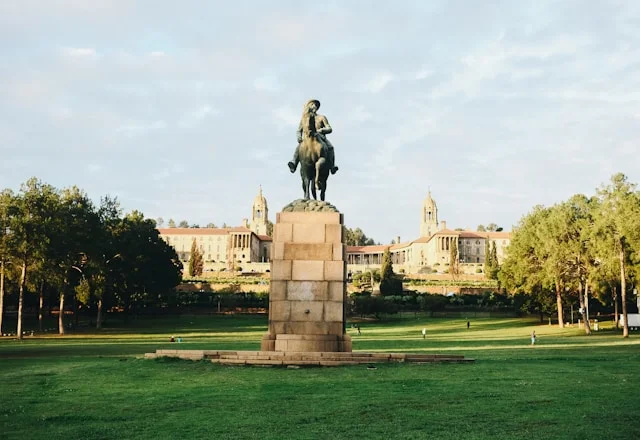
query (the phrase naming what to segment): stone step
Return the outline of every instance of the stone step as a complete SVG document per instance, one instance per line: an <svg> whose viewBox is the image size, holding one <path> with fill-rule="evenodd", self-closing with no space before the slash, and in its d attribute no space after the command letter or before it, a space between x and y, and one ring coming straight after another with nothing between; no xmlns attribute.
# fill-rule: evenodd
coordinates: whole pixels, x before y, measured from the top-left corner
<svg viewBox="0 0 640 440"><path fill-rule="evenodd" d="M151 359L161 357L174 357L191 360L198 360L207 359L214 363L229 365L288 365L311 366L331 366L378 363L416 363L420 364L433 363L465 363L474 362L473 358L468 360L461 355L437 354L402 353L350 352L292 352L256 351L205 350L158 350L154 353L145 353L145 358Z"/></svg>

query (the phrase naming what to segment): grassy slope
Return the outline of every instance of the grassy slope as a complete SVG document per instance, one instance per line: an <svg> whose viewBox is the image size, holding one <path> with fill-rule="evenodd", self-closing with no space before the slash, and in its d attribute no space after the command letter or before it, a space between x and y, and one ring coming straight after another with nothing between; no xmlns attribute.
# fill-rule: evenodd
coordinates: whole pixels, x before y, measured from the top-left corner
<svg viewBox="0 0 640 440"><path fill-rule="evenodd" d="M364 366L300 369L225 367L203 362L165 360L147 361L134 356L159 348L178 347L167 342L171 334L185 338L181 348L259 349L259 339L266 329L265 317L191 317L133 322L127 329L113 328L97 334L0 341L0 438L58 439L91 438L325 438L329 439L388 438L592 438L625 439L640 438L640 420L636 414L640 401L640 380L636 377L640 358L640 337L634 335L626 341L610 330L585 338L576 328L563 330L516 319L477 319L467 331L464 320L407 319L382 323L361 323L362 336L354 335L354 350L459 353L478 360L474 365L379 365L373 370ZM534 327L540 344L530 348L528 337ZM428 339L423 340L419 331L426 326Z"/></svg>

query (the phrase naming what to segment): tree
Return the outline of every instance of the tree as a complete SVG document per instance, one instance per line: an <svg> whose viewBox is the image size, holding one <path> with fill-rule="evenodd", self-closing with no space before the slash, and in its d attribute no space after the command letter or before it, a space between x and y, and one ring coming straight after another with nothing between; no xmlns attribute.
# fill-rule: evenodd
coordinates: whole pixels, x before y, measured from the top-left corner
<svg viewBox="0 0 640 440"><path fill-rule="evenodd" d="M204 227L214 229L218 227L214 224L215 223L210 222Z"/></svg>
<svg viewBox="0 0 640 440"><path fill-rule="evenodd" d="M176 227L176 223L175 222L171 217L168 222L168 227L170 228L174 228Z"/></svg>
<svg viewBox="0 0 640 440"><path fill-rule="evenodd" d="M600 187L597 192L600 203L598 212L595 216L596 222L595 228L600 239L609 244L610 249L617 255L619 271L620 291L622 307L622 314L624 318L623 337L627 338L629 334L628 319L626 301L628 270L628 265L633 254L640 251L640 195L635 191L636 185L629 183L626 176L622 172L611 177L611 183Z"/></svg>
<svg viewBox="0 0 640 440"><path fill-rule="evenodd" d="M485 226L481 224L477 226L477 231L480 232L486 232L486 230Z"/></svg>
<svg viewBox="0 0 640 440"><path fill-rule="evenodd" d="M189 223L185 220L181 220L178 225L179 228L189 228Z"/></svg>
<svg viewBox="0 0 640 440"><path fill-rule="evenodd" d="M486 225L486 231L491 232L493 232L497 230L498 229L498 225L494 223L488 223L490 224Z"/></svg>
<svg viewBox="0 0 640 440"><path fill-rule="evenodd" d="M112 261L116 304L124 309L126 319L131 311L135 311L137 306L153 303L160 294L166 293L180 282L182 274L182 266L174 249L159 237L159 233L152 220L145 219L143 214L138 211L133 211L125 216L119 223L114 235L115 246L121 257Z"/></svg>
<svg viewBox="0 0 640 440"><path fill-rule="evenodd" d="M384 296L402 293L402 281L395 273L394 275L389 247L387 247L383 255L381 268L380 271L380 293Z"/></svg>
<svg viewBox="0 0 640 440"><path fill-rule="evenodd" d="M190 257L188 265L188 270L191 277L197 276L201 276L203 271L203 257L197 245L195 237L192 242Z"/></svg>
<svg viewBox="0 0 640 440"><path fill-rule="evenodd" d="M12 245L15 251L15 263L20 266L20 274L17 323L16 335L20 340L22 336L22 319L24 299L29 273L29 267L43 258L53 232L52 224L58 201L58 196L54 188L49 185L44 184L36 178L31 178L21 186L20 191L16 197L14 207L16 215L12 217L9 226L11 233Z"/></svg>
<svg viewBox="0 0 640 440"><path fill-rule="evenodd" d="M267 220L266 236L273 237L273 231L274 225L272 221Z"/></svg>
<svg viewBox="0 0 640 440"><path fill-rule="evenodd" d="M454 277L459 274L459 256L458 251L457 240L453 240L451 244L450 251L450 257L449 262L450 260L449 270L450 274Z"/></svg>
<svg viewBox="0 0 640 440"><path fill-rule="evenodd" d="M495 241L491 241L491 246L489 258L490 263L489 267L488 278L491 279L497 279L499 268L499 264L497 254L497 247Z"/></svg>
<svg viewBox="0 0 640 440"><path fill-rule="evenodd" d="M12 251L9 245L10 244L9 235L11 232L10 228L11 216L15 214L14 210L15 198L11 190L7 190L0 191L0 335L3 334L2 327L3 323L5 287L6 267L9 264Z"/></svg>
<svg viewBox="0 0 640 440"><path fill-rule="evenodd" d="M156 227L158 228L162 228L164 225L164 219L161 217L157 217L156 222Z"/></svg>
<svg viewBox="0 0 640 440"><path fill-rule="evenodd" d="M64 320L65 296L70 293L73 301L74 315L77 325L78 317L78 302L75 293L75 286L85 278L84 270L88 261L98 258L99 250L99 244L96 239L99 235L101 228L99 215L88 195L77 187L73 187L62 189L55 217L55 232L51 237L51 245L47 253L47 258L54 262L64 281L60 289L59 334L65 334Z"/></svg>
<svg viewBox="0 0 640 440"><path fill-rule="evenodd" d="M361 246L374 245L375 241L371 238L368 238L360 228L352 229L346 228L346 244L350 246Z"/></svg>
<svg viewBox="0 0 640 440"><path fill-rule="evenodd" d="M117 232L121 222L122 212L118 200L107 195L101 199L98 215L101 228L100 227L98 257L90 261L90 269L89 267L91 292L96 304L96 330L102 327L103 308L106 302L111 300L115 287L116 274L114 272L115 267L122 257L117 241Z"/></svg>
<svg viewBox="0 0 640 440"><path fill-rule="evenodd" d="M484 244L484 263L483 267L485 275L488 279L490 273L492 269L492 264L490 246L490 241L488 237L488 235L485 239Z"/></svg>
<svg viewBox="0 0 640 440"><path fill-rule="evenodd" d="M538 299L555 294L559 295L559 287L554 290L556 286L554 279L550 278L544 268L545 260L548 256L544 254L544 249L540 246L541 234L546 233L544 224L551 210L542 206L536 206L532 211L521 219L512 237L508 255L503 264L498 276L501 284L507 288L512 294L523 293L529 296L534 296ZM548 301L537 301L539 305ZM556 295L556 308L559 302ZM561 309L557 311L561 318Z"/></svg>

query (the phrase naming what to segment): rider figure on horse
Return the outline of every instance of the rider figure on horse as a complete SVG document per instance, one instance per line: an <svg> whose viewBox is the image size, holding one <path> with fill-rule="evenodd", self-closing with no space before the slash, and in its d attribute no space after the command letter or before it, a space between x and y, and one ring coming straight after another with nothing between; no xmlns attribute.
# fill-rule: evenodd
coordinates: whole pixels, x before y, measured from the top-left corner
<svg viewBox="0 0 640 440"><path fill-rule="evenodd" d="M333 131L327 119L324 115L316 114L321 104L318 100L312 99L305 104L303 114L303 121L305 115L310 113L314 116L315 124L316 137L323 147L323 157L325 157L329 165L331 174L335 174L339 168L335 164L335 157L334 148L330 141L325 136ZM295 150L293 158L288 164L291 173L294 173L299 163L299 148L302 141L303 125L302 127L302 120L297 131L297 135L298 145Z"/></svg>

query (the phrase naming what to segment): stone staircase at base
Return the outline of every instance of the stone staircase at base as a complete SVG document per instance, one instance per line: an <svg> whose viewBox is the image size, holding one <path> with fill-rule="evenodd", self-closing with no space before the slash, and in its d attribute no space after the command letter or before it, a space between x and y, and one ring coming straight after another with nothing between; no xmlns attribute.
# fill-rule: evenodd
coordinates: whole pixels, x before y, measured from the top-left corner
<svg viewBox="0 0 640 440"><path fill-rule="evenodd" d="M302 366L332 366L381 363L463 363L474 362L474 359L467 359L461 355L397 353L337 352L287 352L265 351L231 351L209 350L158 350L154 353L146 353L144 357L150 359L162 357L171 357L192 360L209 360L214 363L231 365L287 366L291 365Z"/></svg>

